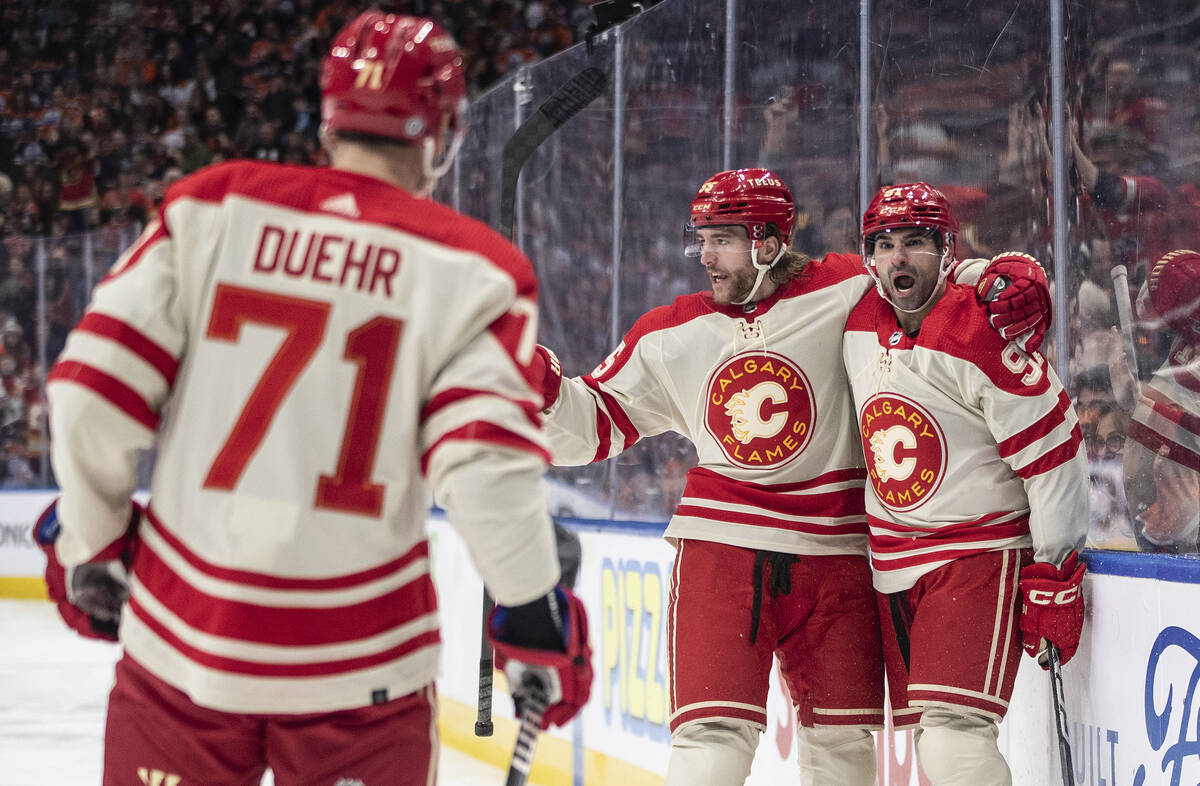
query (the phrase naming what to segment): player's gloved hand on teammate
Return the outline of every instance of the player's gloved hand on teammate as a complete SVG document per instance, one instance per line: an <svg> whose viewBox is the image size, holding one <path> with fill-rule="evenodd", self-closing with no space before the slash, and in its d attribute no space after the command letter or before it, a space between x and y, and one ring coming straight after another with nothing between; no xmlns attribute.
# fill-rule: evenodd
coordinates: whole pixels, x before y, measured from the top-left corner
<svg viewBox="0 0 1200 786"><path fill-rule="evenodd" d="M1018 340L1026 351L1032 353L1039 348L1052 321L1052 309L1046 274L1036 259L1024 253L1006 252L992 258L976 285L976 297L988 310L990 324L1007 340Z"/></svg>
<svg viewBox="0 0 1200 786"><path fill-rule="evenodd" d="M34 539L46 556L45 578L50 599L55 602L60 615L69 627L86 637L115 641L124 603L128 598L128 568L132 562L137 543L137 524L141 514L141 507L134 503L128 528L122 538L103 551L98 559L65 570L57 558L55 544L61 531L56 498L39 517L33 529ZM111 554L113 559L104 559Z"/></svg>
<svg viewBox="0 0 1200 786"><path fill-rule="evenodd" d="M1039 655L1042 639L1047 640L1058 648L1061 662L1065 663L1077 652L1085 611L1081 584L1086 569L1077 552L1071 551L1060 568L1048 562L1038 562L1028 565L1020 572L1019 587L1023 601L1020 624L1023 648L1032 658Z"/></svg>
<svg viewBox="0 0 1200 786"><path fill-rule="evenodd" d="M585 609L579 599L560 584L550 593L530 603L511 607L498 605L488 619L488 638L494 649L496 666L505 672L518 714L522 712L529 699L540 691L546 705L541 724L543 731L551 725L564 725L580 711L589 697L593 675Z"/></svg>
<svg viewBox="0 0 1200 786"><path fill-rule="evenodd" d="M558 399L562 376L561 365L555 354L547 348L539 344L535 346L535 353L530 365L535 392L540 392L543 398L542 411L547 412Z"/></svg>

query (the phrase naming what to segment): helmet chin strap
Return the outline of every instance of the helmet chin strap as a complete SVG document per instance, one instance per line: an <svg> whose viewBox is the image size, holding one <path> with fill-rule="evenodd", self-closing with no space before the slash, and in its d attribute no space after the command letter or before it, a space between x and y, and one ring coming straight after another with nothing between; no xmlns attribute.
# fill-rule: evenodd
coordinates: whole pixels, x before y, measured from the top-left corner
<svg viewBox="0 0 1200 786"><path fill-rule="evenodd" d="M463 129L455 130L448 149L439 164L434 165L434 158L436 147L433 137L426 136L422 141L422 186L417 190L416 195L422 198L428 197L436 186L438 181L450 168L465 138Z"/></svg>
<svg viewBox="0 0 1200 786"><path fill-rule="evenodd" d="M732 301L732 305L744 305L752 301L766 275L771 269L784 255L786 251L786 246L781 245L780 250L776 256L768 263L760 263L757 257L757 253L759 246L756 244L751 247L751 262L758 272L755 281L754 285L749 293L744 299L737 301Z"/></svg>

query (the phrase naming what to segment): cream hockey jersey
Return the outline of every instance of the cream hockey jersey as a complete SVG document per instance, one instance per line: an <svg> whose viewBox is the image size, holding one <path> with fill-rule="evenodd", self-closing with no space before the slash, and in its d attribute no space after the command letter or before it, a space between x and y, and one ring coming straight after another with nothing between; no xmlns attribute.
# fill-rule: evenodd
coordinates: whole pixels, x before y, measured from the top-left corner
<svg viewBox="0 0 1200 786"><path fill-rule="evenodd" d="M862 485L865 474L855 432L852 406L840 353L842 330L850 310L871 284L857 256L835 254L811 263L803 274L751 308L717 305L707 292L683 296L640 317L616 349L596 370L581 378L563 379L558 400L547 415L546 431L555 465L580 465L613 457L645 437L673 430L694 442L699 464L689 472L683 496L666 530L665 537L713 541L742 547L800 554L867 554Z"/></svg>
<svg viewBox="0 0 1200 786"><path fill-rule="evenodd" d="M49 378L54 466L61 485L59 557L68 567L102 556L125 531L138 452L160 443L120 636L128 655L205 707L248 713L310 713L362 706L410 693L435 680L440 638L425 528L431 492L463 536L488 586L501 604L524 603L550 590L559 573L541 480L548 458L527 373L536 337L536 282L528 261L487 227L373 178L340 170L235 162L208 168L175 184L145 231L100 284Z"/></svg>
<svg viewBox="0 0 1200 786"><path fill-rule="evenodd" d="M955 559L997 549L1034 547L1036 561L1060 563L1070 550L1082 547L1088 524L1088 468L1079 425L1069 399L1051 367L1039 353L1029 355L993 330L970 288L952 284L925 319L916 339L904 335L891 306L873 289L853 311L847 324L843 352L854 396L857 426L868 469L867 510L875 587L883 593L910 588L920 576Z"/></svg>

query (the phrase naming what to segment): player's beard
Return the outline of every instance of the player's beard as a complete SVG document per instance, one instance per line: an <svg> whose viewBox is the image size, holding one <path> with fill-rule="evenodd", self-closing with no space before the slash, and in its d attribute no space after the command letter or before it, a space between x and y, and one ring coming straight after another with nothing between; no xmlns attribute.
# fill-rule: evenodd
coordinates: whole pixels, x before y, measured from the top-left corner
<svg viewBox="0 0 1200 786"><path fill-rule="evenodd" d="M751 294L757 275L753 267L743 268L733 271L716 271L727 277L720 281L714 281L710 278L714 301L721 305L727 305L744 300Z"/></svg>

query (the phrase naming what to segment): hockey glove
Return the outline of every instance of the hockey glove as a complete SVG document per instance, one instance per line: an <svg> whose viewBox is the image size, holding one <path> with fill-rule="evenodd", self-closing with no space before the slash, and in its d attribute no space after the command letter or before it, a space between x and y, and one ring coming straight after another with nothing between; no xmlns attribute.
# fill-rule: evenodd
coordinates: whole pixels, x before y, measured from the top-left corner
<svg viewBox="0 0 1200 786"><path fill-rule="evenodd" d="M61 526L57 516L57 498L37 519L33 532L34 538L46 557L45 579L50 599L54 602L60 615L68 626L85 637L116 641L121 612L128 595L127 570L132 561L136 545L136 533L141 507L134 502L129 526L121 540L103 553L119 553L118 559L102 559L65 570L57 558L55 544L61 532Z"/></svg>
<svg viewBox="0 0 1200 786"><path fill-rule="evenodd" d="M548 412L558 399L562 378L561 364L555 354L547 348L539 344L535 346L535 353L530 365L534 388L537 392L541 393L543 400L542 409L543 413Z"/></svg>
<svg viewBox="0 0 1200 786"><path fill-rule="evenodd" d="M1023 606L1020 625L1024 650L1032 657L1038 657L1043 638L1059 648L1061 663L1065 663L1077 652L1085 611L1081 585L1086 566L1079 559L1077 552L1071 551L1060 569L1051 563L1039 562L1027 566L1021 571L1019 586L1023 601Z"/></svg>
<svg viewBox="0 0 1200 786"><path fill-rule="evenodd" d="M1008 341L1021 338L1024 350L1031 353L1039 348L1052 320L1051 302L1045 272L1034 257L1018 252L1007 252L994 257L981 275L976 287L977 300L987 307L990 324Z"/></svg>
<svg viewBox="0 0 1200 786"><path fill-rule="evenodd" d="M553 591L531 603L513 607L497 606L488 619L488 638L494 648L496 666L505 672L518 715L520 715L525 701L537 692L541 693L547 706L540 726L545 731L551 724L563 726L580 711L589 697L593 676L585 610L578 597L560 585Z"/></svg>

